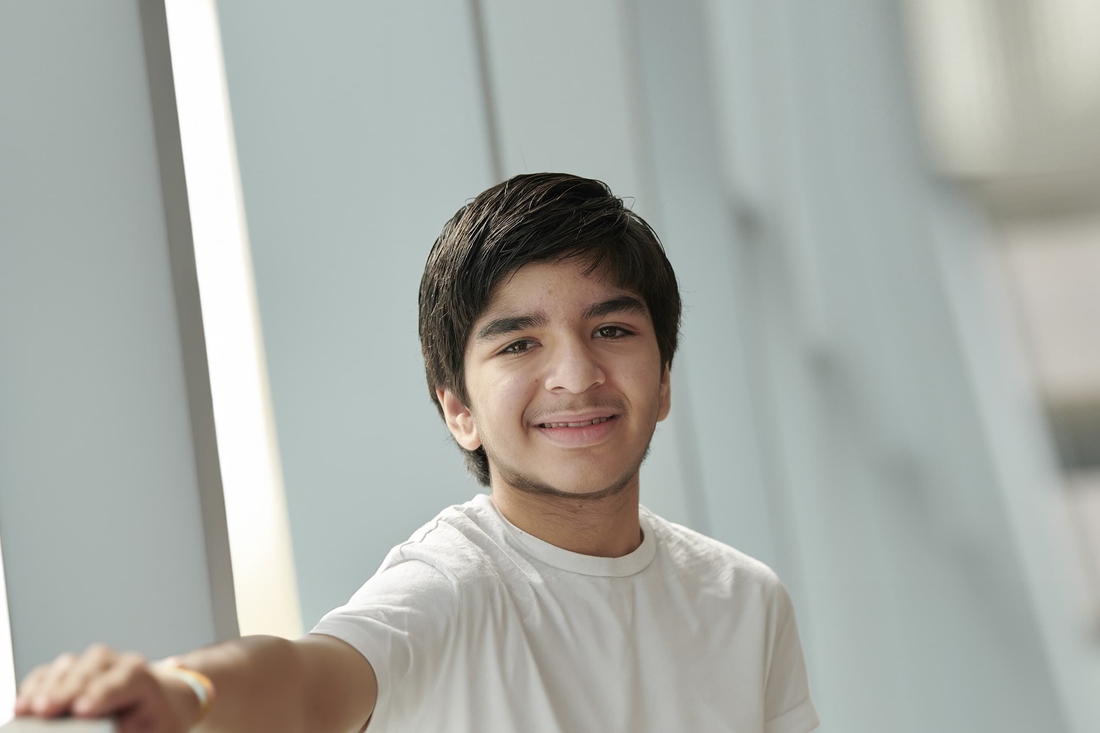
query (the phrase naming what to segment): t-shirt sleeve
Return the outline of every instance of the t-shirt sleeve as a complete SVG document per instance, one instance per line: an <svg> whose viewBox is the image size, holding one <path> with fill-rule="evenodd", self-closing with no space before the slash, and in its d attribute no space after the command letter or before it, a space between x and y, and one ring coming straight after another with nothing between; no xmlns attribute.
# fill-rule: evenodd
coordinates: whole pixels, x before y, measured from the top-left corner
<svg viewBox="0 0 1100 733"><path fill-rule="evenodd" d="M438 569L421 560L406 560L380 570L355 593L347 604L326 614L310 632L339 638L363 654L374 670L378 684L378 696L371 719L371 730L379 719L388 719L394 708L403 708L410 701L422 699L421 693L427 689L451 638L457 615L457 598L452 581Z"/></svg>
<svg viewBox="0 0 1100 733"><path fill-rule="evenodd" d="M805 733L817 727L819 720L810 697L805 664L795 619L793 605L785 588L779 583L775 603L775 620L765 684L765 733Z"/></svg>

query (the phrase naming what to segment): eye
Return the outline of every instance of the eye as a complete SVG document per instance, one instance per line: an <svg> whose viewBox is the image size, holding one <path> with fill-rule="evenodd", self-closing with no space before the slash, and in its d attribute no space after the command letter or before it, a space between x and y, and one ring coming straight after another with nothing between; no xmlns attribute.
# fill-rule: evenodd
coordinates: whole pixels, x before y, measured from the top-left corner
<svg viewBox="0 0 1100 733"><path fill-rule="evenodd" d="M594 335L602 339L608 339L613 340L632 335L631 332L619 326L609 325L599 327L596 331Z"/></svg>
<svg viewBox="0 0 1100 733"><path fill-rule="evenodd" d="M500 351L501 354L521 354L531 349L536 343L531 339L520 339L509 344Z"/></svg>

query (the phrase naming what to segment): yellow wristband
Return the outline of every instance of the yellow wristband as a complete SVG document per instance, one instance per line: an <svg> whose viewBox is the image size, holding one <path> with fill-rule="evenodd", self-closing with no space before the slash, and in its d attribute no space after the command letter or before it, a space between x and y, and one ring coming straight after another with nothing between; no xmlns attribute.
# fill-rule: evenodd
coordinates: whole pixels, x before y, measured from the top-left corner
<svg viewBox="0 0 1100 733"><path fill-rule="evenodd" d="M169 658L163 662L162 668L165 673L188 684L195 693L200 703L200 708L197 723L204 719L216 697L216 690L210 678L198 671L185 667L176 658Z"/></svg>

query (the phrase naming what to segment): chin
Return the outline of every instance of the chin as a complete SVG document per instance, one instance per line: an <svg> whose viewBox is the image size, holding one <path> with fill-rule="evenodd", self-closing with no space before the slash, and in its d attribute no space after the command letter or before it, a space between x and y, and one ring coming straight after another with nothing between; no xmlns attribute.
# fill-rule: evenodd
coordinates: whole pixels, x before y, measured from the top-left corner
<svg viewBox="0 0 1100 733"><path fill-rule="evenodd" d="M600 499L619 494L637 481L638 465L630 469L614 474L581 469L575 472L554 471L539 475L505 469L500 472L500 478L511 487L522 492L549 497L572 498L589 500Z"/></svg>

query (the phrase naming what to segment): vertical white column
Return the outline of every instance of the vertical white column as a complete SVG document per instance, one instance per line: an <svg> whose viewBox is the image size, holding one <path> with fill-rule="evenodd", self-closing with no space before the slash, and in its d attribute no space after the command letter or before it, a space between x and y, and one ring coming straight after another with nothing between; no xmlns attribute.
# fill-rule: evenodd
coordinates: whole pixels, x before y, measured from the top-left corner
<svg viewBox="0 0 1100 733"><path fill-rule="evenodd" d="M0 550L0 725L12 718L16 692L16 684L15 669L6 584L3 571L3 556Z"/></svg>
<svg viewBox="0 0 1100 733"><path fill-rule="evenodd" d="M292 638L302 634L292 550L253 278L216 11L213 0L168 0L165 5L172 58L177 110L204 330L233 574L238 622L241 634L272 634Z"/></svg>

